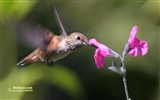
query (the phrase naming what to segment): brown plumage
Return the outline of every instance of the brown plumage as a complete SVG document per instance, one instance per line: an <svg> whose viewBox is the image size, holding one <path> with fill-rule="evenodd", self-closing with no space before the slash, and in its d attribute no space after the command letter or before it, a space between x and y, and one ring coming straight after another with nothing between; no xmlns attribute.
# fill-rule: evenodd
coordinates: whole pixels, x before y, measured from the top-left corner
<svg viewBox="0 0 160 100"><path fill-rule="evenodd" d="M53 62L55 62L58 60L63 58L72 52L76 49L82 46L90 44L88 42L88 40L83 34L78 32L74 32L72 33L68 36L64 29L57 12L55 8L55 14L59 23L60 27L62 31L62 34L59 36L56 35L52 32L46 28L42 26L38 26L35 30L33 27L28 26L25 24L21 24L20 27L21 32L19 33L23 33L22 38L23 36L22 41L27 40L29 44L31 44L34 48L37 47L34 51L23 59L18 63L17 62L17 66L22 66L30 63L37 62L43 62L47 64L45 65L52 66Z"/></svg>

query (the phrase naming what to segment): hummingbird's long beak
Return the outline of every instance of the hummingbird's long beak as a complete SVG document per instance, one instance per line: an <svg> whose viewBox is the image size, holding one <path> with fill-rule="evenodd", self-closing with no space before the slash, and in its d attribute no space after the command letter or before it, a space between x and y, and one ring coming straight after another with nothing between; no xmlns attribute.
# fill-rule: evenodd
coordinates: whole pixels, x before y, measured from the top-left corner
<svg viewBox="0 0 160 100"><path fill-rule="evenodd" d="M88 40L83 40L83 44L86 45L90 45Z"/></svg>
<svg viewBox="0 0 160 100"><path fill-rule="evenodd" d="M97 49L98 47L93 44L91 44L89 43L88 45L93 47Z"/></svg>

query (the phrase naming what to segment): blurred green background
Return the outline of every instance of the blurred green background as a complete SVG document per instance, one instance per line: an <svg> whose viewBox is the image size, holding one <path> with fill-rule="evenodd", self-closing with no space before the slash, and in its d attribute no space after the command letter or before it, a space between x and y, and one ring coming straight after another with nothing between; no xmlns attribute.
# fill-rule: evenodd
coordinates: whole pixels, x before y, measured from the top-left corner
<svg viewBox="0 0 160 100"><path fill-rule="evenodd" d="M18 22L28 20L44 25L58 35L60 34L60 30L56 22L53 11L53 3L55 4L65 28L68 33L75 31L81 32L89 38L95 38L100 42L108 46L119 53L121 53L128 38L131 30L134 25L139 26L137 37L148 42L149 50L146 56L140 57L132 57L127 54L125 61L127 72L127 80L130 97L134 100L159 100L159 47L160 43L159 39L160 17L160 2L155 0L127 1L109 1L105 0L93 1L92 0L84 1L79 0L73 1L64 1L60 0L52 1L43 1L37 0L31 1L11 0L13 1L1 0L1 17L0 21L1 25L0 45L1 49L0 58L1 56L0 65L0 84L1 82L0 91L0 99L3 100L125 100L125 95L123 85L122 78L114 73L109 71L107 67L111 65L112 58L106 58L105 67L101 69L97 69L93 57L95 49L87 46L76 51L65 58L55 63L51 68L42 63L36 63L29 65L27 67L17 68L16 63L33 51L20 43L17 39L18 36L15 27ZM9 91L15 87L32 87L33 92L21 92Z"/></svg>

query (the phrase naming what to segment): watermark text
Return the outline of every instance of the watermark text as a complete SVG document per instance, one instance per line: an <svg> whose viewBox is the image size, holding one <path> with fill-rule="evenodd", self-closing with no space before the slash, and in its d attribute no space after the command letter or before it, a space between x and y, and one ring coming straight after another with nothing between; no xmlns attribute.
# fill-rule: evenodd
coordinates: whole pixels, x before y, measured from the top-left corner
<svg viewBox="0 0 160 100"><path fill-rule="evenodd" d="M17 93L24 92L33 92L33 87L29 87L19 86L13 86L12 88L8 88L8 91L11 92L19 92Z"/></svg>

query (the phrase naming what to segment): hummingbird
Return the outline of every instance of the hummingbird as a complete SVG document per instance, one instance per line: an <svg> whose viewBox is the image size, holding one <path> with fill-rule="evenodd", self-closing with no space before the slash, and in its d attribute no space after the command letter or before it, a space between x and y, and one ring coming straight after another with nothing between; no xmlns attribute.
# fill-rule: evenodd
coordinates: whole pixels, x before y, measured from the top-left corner
<svg viewBox="0 0 160 100"><path fill-rule="evenodd" d="M75 50L83 46L88 45L89 45L88 38L87 40L86 36L79 32L74 32L69 35L68 36L63 26L57 11L54 7L54 12L59 25L62 32L62 34L60 35L56 35L51 31L45 27L40 25L38 27L35 31L31 30L28 30L24 29L23 31L31 33L35 32L32 35L36 34L37 37L33 38L28 41L32 42L31 41L34 43L30 43L33 44L37 44L35 43L36 41L37 43L36 38L40 38L38 40L38 46L35 50L19 62L18 61L17 66L23 66L31 63L40 62L44 62L47 66L51 66L57 61L65 57L69 54L73 52ZM25 38L27 38L26 36Z"/></svg>

